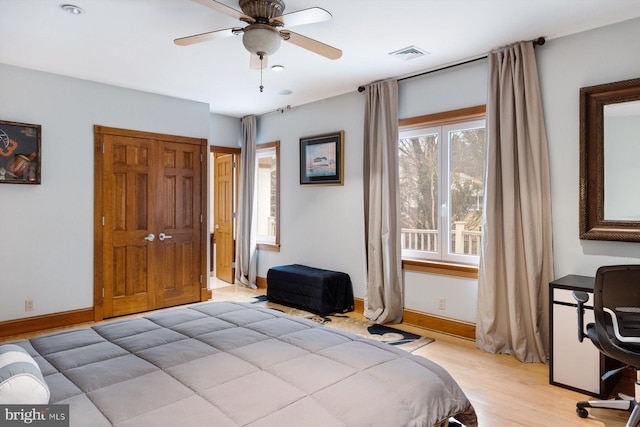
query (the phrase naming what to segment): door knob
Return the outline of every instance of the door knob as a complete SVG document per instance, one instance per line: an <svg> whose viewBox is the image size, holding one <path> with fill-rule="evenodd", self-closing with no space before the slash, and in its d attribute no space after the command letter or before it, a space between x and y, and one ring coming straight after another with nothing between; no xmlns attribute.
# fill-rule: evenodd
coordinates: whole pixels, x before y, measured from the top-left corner
<svg viewBox="0 0 640 427"><path fill-rule="evenodd" d="M145 237L144 236L144 240L151 241L153 241L155 239L155 235L151 233L149 234Z"/></svg>
<svg viewBox="0 0 640 427"><path fill-rule="evenodd" d="M173 237L170 235L166 235L165 233L161 232L158 236L159 240L163 241L163 240L167 239L171 239Z"/></svg>
<svg viewBox="0 0 640 427"><path fill-rule="evenodd" d="M220 228L218 224L216 224L215 227L215 229L219 229Z"/></svg>

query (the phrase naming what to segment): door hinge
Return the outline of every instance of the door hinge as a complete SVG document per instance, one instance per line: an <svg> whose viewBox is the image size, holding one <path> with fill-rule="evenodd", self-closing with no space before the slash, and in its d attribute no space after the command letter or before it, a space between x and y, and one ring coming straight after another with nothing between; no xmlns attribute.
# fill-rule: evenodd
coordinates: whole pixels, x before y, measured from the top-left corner
<svg viewBox="0 0 640 427"><path fill-rule="evenodd" d="M200 162L203 162L203 155L204 154L200 153Z"/></svg>
<svg viewBox="0 0 640 427"><path fill-rule="evenodd" d="M102 152L104 155L105 151L105 145L106 144L102 143Z"/></svg>
<svg viewBox="0 0 640 427"><path fill-rule="evenodd" d="M200 284L204 283L203 282L203 277L204 276L200 275Z"/></svg>
<svg viewBox="0 0 640 427"><path fill-rule="evenodd" d="M106 217L102 216L102 226L106 225L105 224L105 218Z"/></svg>
<svg viewBox="0 0 640 427"><path fill-rule="evenodd" d="M102 288L102 296L104 299L105 293L104 288Z"/></svg>
<svg viewBox="0 0 640 427"><path fill-rule="evenodd" d="M232 166L234 169L237 168L237 162L233 161L232 164Z"/></svg>
<svg viewBox="0 0 640 427"><path fill-rule="evenodd" d="M236 268L236 262L232 262L231 264L231 268L234 269Z"/></svg>
<svg viewBox="0 0 640 427"><path fill-rule="evenodd" d="M203 221L203 216L204 215L200 214L200 222L202 225Z"/></svg>
<svg viewBox="0 0 640 427"><path fill-rule="evenodd" d="M237 218L237 213L235 212L232 213L232 217L233 219Z"/></svg>

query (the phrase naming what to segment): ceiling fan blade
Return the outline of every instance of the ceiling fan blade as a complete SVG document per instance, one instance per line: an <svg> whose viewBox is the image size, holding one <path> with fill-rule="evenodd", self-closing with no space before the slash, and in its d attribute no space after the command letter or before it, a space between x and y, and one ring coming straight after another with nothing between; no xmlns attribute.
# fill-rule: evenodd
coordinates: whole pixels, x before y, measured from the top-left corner
<svg viewBox="0 0 640 427"><path fill-rule="evenodd" d="M222 13L245 22L254 23L255 19L237 10L218 2L214 0L193 0L193 1L208 7Z"/></svg>
<svg viewBox="0 0 640 427"><path fill-rule="evenodd" d="M279 26L287 25L287 27L327 21L332 19L332 15L327 10L317 7L314 7L289 13L276 17L270 19L270 23L279 22Z"/></svg>
<svg viewBox="0 0 640 427"><path fill-rule="evenodd" d="M184 37L175 39L174 42L176 45L183 46L187 46L203 42L232 36L236 34L241 29L235 28L228 28L226 29L218 30Z"/></svg>
<svg viewBox="0 0 640 427"><path fill-rule="evenodd" d="M283 39L288 42L313 52L332 60L339 59L342 55L342 51L331 46L318 41L288 30L282 30L280 33Z"/></svg>
<svg viewBox="0 0 640 427"><path fill-rule="evenodd" d="M251 54L250 59L250 69L255 70L260 70L266 68L268 64L268 56L264 55L262 61L259 56L254 54Z"/></svg>

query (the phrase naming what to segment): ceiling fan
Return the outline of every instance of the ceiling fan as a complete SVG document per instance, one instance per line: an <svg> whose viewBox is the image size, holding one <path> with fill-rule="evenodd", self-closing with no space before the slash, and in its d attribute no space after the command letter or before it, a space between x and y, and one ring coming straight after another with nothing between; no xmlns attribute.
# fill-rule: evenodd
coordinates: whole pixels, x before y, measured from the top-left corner
<svg viewBox="0 0 640 427"><path fill-rule="evenodd" d="M236 27L213 31L175 39L174 43L181 46L185 46L235 35L243 34L243 43L245 47L251 54L251 69L261 69L267 66L267 56L274 54L279 48L282 40L303 48L332 60L338 59L343 55L341 50L318 41L280 27L301 25L331 20L333 16L327 11L318 7L314 7L290 13L283 14L285 7L284 0L239 0L239 5L242 12L214 0L192 0L248 24L244 27Z"/></svg>

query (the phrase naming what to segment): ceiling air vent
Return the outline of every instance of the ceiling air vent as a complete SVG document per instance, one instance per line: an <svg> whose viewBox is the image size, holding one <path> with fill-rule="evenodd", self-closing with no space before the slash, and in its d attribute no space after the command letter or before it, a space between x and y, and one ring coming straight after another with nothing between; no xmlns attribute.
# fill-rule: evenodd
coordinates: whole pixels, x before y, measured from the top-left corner
<svg viewBox="0 0 640 427"><path fill-rule="evenodd" d="M400 59L407 61L413 59L424 56L430 53L426 51L413 45L390 53L388 54Z"/></svg>

